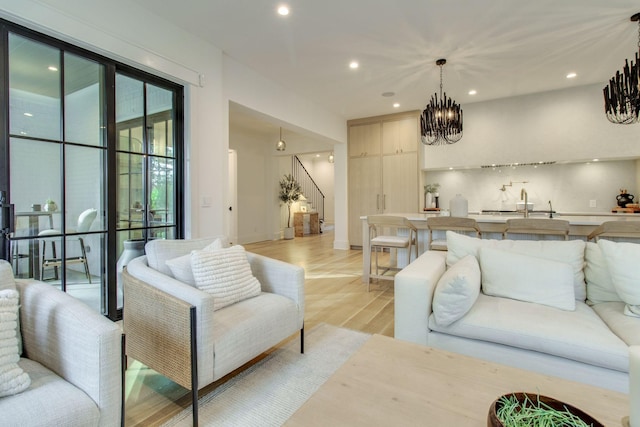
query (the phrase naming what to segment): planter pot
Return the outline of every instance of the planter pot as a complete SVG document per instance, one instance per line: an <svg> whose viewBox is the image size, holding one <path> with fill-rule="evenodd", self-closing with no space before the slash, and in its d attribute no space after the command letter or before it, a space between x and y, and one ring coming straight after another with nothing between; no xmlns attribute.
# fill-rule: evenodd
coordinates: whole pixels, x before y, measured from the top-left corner
<svg viewBox="0 0 640 427"><path fill-rule="evenodd" d="M294 239L294 227L285 227L284 230L284 239L289 240Z"/></svg>

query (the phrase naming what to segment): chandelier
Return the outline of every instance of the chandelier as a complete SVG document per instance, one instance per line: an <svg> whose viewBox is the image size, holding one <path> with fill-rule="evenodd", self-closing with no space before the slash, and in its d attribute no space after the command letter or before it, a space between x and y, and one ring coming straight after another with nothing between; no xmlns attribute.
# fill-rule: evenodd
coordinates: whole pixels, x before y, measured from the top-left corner
<svg viewBox="0 0 640 427"><path fill-rule="evenodd" d="M457 142L462 138L463 126L463 113L461 107L451 99L447 97L445 92L443 96L442 71L443 65L446 64L446 59L438 59L436 63L440 68L440 96L439 101L437 93L433 95L429 103L426 107L421 116L421 135L422 143L426 145L433 145L452 144Z"/></svg>
<svg viewBox="0 0 640 427"><path fill-rule="evenodd" d="M610 79L609 85L604 87L603 91L605 104L605 112L609 121L618 124L630 124L640 122L640 68L639 64L640 42L640 13L637 13L630 17L631 21L638 22L638 51L635 55L635 62L626 60L622 73L618 70L614 77Z"/></svg>

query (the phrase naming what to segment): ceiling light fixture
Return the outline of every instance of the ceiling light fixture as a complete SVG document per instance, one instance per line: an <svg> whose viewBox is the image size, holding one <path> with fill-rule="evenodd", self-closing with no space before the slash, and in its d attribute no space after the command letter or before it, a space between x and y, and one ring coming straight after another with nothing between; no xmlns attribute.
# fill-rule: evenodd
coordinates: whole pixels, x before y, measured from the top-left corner
<svg viewBox="0 0 640 427"><path fill-rule="evenodd" d="M609 85L604 87L603 91L605 103L605 112L609 121L618 124L630 124L640 122L640 66L639 62L640 44L640 13L636 13L629 19L634 22L638 22L638 51L635 55L635 62L626 60L622 72L617 71L614 77L610 79Z"/></svg>
<svg viewBox="0 0 640 427"><path fill-rule="evenodd" d="M572 79L576 77L578 75L574 72L570 72L572 73L568 73L566 76L567 79Z"/></svg>
<svg viewBox="0 0 640 427"><path fill-rule="evenodd" d="M276 150L279 151L285 151L286 147L286 144L282 137L282 129L280 126L280 137L278 143L277 141Z"/></svg>
<svg viewBox="0 0 640 427"><path fill-rule="evenodd" d="M474 95L478 94L477 93L477 91L473 89L469 91L468 94L473 96Z"/></svg>
<svg viewBox="0 0 640 427"><path fill-rule="evenodd" d="M287 16L289 13L289 8L286 6L280 6L277 11L281 16Z"/></svg>
<svg viewBox="0 0 640 427"><path fill-rule="evenodd" d="M328 157L328 161L329 163L333 163L335 162L334 153L335 152L331 152Z"/></svg>
<svg viewBox="0 0 640 427"><path fill-rule="evenodd" d="M349 66L351 69L355 69L359 68L359 63L357 61L354 61L350 62Z"/></svg>
<svg viewBox="0 0 640 427"><path fill-rule="evenodd" d="M458 142L462 137L463 112L460 106L454 101L443 94L442 74L442 68L446 63L446 59L440 59L435 62L440 68L440 100L438 100L438 95L434 93L421 116L421 134L423 144L428 145L452 144Z"/></svg>
<svg viewBox="0 0 640 427"><path fill-rule="evenodd" d="M400 104L398 103L394 103L393 106L395 108L399 108L400 106Z"/></svg>

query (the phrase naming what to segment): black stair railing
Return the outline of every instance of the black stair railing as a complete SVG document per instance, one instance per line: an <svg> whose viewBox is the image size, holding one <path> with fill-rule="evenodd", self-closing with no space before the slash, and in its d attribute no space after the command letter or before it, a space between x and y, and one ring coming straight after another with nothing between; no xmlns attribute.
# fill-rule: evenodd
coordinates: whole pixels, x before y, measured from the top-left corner
<svg viewBox="0 0 640 427"><path fill-rule="evenodd" d="M302 188L302 192L307 200L318 213L319 220L323 222L325 217L324 212L324 206L325 196L322 192L300 160L296 155L292 155L292 174L293 176Z"/></svg>

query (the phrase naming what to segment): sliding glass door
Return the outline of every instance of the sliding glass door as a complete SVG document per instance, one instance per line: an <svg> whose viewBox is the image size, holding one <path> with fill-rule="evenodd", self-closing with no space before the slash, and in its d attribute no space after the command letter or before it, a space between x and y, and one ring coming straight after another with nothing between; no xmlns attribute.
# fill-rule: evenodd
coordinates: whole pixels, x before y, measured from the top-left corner
<svg viewBox="0 0 640 427"><path fill-rule="evenodd" d="M13 205L13 221L6 258L12 263L16 277L30 277L44 281L82 300L95 309L115 319L121 316L122 301L119 275L126 252L144 245L148 239L182 237L182 201L175 192L183 178L180 163L182 152L182 87L94 54L0 20L2 26L2 41L0 82L5 88L0 97L5 113L0 122L0 148L5 155L0 160L0 190L8 194L8 203Z"/></svg>

